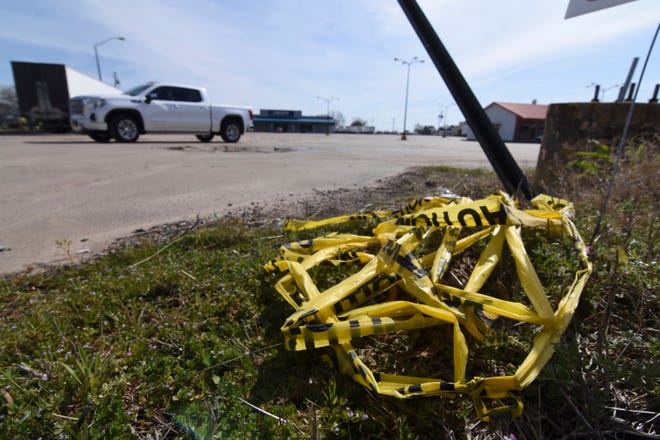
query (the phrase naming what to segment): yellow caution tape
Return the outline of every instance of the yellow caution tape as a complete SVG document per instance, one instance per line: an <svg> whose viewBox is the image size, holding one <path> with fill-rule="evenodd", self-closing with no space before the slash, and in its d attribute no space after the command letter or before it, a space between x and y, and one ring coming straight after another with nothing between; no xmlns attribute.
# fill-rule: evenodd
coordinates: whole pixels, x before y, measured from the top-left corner
<svg viewBox="0 0 660 440"><path fill-rule="evenodd" d="M376 211L312 221L289 221L286 226L288 230L298 231L358 220L379 221L371 236L332 233L325 236L282 246L280 258L265 265L267 271L280 271L283 275L274 287L294 309L281 328L288 350L301 350L330 347L326 358L342 372L376 393L395 397L468 395L473 399L476 412L483 421L522 414L523 407L519 392L533 382L549 359L573 315L585 284L592 271L584 243L572 221L573 205L568 201L543 195L532 200L533 209L519 210L514 200L503 192L480 200L431 197L417 200L397 211ZM353 345L366 336L392 334L426 327L430 333L438 326L450 326L453 368L453 378L445 379L397 375L371 371ZM470 350L464 331L479 340L490 329L489 324L500 318L534 326L535 335L529 352L514 374L503 376L466 378ZM536 229L552 234L564 234L571 239L578 268L569 288L557 304L552 304L525 248L522 232L527 229ZM486 283L503 259L505 248L513 261L520 284L520 291L506 292L507 298L485 291ZM333 286L321 291L309 272L323 263L356 266L355 270ZM469 278L461 283L452 278L451 266L458 261L463 272L469 263L460 261L460 254L479 243L481 251L477 260L471 258ZM524 296L523 301L513 301L510 296Z"/></svg>

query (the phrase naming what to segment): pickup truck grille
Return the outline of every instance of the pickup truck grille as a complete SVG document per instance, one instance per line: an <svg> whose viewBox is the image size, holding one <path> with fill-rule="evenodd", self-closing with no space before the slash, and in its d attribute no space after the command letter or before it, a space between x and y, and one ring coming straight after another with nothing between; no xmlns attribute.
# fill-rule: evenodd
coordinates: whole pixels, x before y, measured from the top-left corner
<svg viewBox="0 0 660 440"><path fill-rule="evenodd" d="M73 115L82 115L84 106L83 101L81 98L73 98L75 99L70 99L69 104L70 114Z"/></svg>

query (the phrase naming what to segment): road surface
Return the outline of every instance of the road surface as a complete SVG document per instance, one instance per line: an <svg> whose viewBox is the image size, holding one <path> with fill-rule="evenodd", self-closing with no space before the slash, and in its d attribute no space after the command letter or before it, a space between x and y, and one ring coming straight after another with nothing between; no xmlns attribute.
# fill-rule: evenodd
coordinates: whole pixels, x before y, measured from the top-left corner
<svg viewBox="0 0 660 440"><path fill-rule="evenodd" d="M129 235L137 229L178 221L236 212L253 202L303 196L313 191L364 186L378 179L399 174L409 167L419 165L444 165L469 168L491 168L478 143L455 137L411 136L404 142L396 135L298 134L247 133L236 145L220 142L200 143L191 135L144 135L136 144L96 143L82 135L0 135L0 275L67 261L62 243L69 242L71 255L82 257L100 252L116 239ZM510 151L522 169L535 168L540 145L509 143Z"/></svg>

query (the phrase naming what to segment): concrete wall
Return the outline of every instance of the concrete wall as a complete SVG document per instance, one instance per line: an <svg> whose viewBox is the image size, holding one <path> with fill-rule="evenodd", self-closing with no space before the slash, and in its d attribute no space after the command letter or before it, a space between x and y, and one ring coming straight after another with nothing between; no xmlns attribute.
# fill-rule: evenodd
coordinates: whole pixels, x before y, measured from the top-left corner
<svg viewBox="0 0 660 440"><path fill-rule="evenodd" d="M630 103L570 103L566 104L550 104L548 111L543 139L533 182L542 191L551 191L553 183L563 172L565 165L578 157L575 153L589 150L589 141L592 140L609 145L613 150L618 147L630 107ZM651 136L660 134L660 104L639 104L635 105L627 140L640 135Z"/></svg>

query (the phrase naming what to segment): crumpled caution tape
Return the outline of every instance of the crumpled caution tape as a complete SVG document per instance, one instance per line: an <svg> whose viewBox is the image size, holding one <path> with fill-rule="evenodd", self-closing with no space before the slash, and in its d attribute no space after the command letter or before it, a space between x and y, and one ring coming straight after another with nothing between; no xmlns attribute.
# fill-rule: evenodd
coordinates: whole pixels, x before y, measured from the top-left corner
<svg viewBox="0 0 660 440"><path fill-rule="evenodd" d="M287 350L300 350L330 347L328 359L342 372L375 393L402 398L438 395L452 397L461 394L471 396L480 419L487 421L503 417L521 415L523 406L518 393L533 382L549 359L572 317L584 286L592 271L584 243L572 221L573 207L570 202L541 194L532 201L533 209L519 210L514 200L503 192L480 200L433 197L417 200L401 210L372 212L313 221L289 221L287 229L297 231L358 220L379 220L371 236L334 233L310 240L286 244L281 249L281 258L266 264L265 269L284 273L274 287L295 310L282 327ZM404 376L372 371L353 345L362 337L447 325L451 327L453 377L445 379ZM489 324L501 318L536 326L530 352L512 375L504 376L466 378L469 352L465 332L478 341L489 329ZM531 228L554 234L566 234L572 241L575 272L565 294L553 307L525 248L522 232ZM486 281L501 262L505 246L513 259L525 300L521 302L499 297L485 290ZM482 242L479 258L473 265L469 278L457 287L448 277L450 266L464 250ZM323 263L342 265L357 265L357 269L333 286L321 291L310 272ZM430 242L440 244L429 250Z"/></svg>

